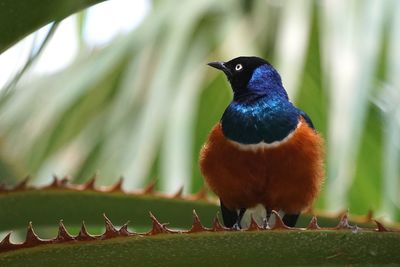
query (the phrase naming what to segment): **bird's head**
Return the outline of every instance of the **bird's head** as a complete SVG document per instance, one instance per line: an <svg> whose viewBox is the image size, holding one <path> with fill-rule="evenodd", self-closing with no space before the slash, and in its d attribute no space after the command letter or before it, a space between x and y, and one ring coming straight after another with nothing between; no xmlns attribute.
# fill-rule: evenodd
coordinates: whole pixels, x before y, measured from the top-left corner
<svg viewBox="0 0 400 267"><path fill-rule="evenodd" d="M279 73L275 70L273 66L263 59L258 57L245 57L241 56L233 59L227 62L211 62L207 65L223 71L227 77L231 85L234 95L234 99L239 101L244 99L244 101L260 96L281 96L287 98L287 93L283 87Z"/></svg>

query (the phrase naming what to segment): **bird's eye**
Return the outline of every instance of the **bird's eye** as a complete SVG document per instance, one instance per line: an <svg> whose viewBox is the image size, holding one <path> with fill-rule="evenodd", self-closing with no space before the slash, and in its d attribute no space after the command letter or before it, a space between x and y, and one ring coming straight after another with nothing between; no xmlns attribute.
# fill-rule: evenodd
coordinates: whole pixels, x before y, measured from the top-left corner
<svg viewBox="0 0 400 267"><path fill-rule="evenodd" d="M237 71L240 71L243 67L241 64L237 64L235 67L236 72Z"/></svg>

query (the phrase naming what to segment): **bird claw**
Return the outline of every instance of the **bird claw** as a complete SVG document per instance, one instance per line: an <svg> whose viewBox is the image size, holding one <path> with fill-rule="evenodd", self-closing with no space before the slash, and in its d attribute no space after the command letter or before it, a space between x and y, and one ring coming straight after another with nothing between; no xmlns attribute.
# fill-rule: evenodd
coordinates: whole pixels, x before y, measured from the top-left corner
<svg viewBox="0 0 400 267"><path fill-rule="evenodd" d="M232 227L232 229L237 230L241 230L241 226L240 225L237 221Z"/></svg>
<svg viewBox="0 0 400 267"><path fill-rule="evenodd" d="M270 228L269 223L267 218L264 218L263 220L263 224L262 225L263 229L269 229Z"/></svg>

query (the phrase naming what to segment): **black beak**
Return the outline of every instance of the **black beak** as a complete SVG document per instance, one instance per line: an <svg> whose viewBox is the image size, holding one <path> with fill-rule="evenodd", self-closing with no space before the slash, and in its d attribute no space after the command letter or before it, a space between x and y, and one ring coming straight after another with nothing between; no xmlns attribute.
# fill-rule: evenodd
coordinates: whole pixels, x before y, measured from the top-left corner
<svg viewBox="0 0 400 267"><path fill-rule="evenodd" d="M231 75L231 71L225 66L225 62L210 62L206 64L212 67L223 71L225 74L230 75Z"/></svg>

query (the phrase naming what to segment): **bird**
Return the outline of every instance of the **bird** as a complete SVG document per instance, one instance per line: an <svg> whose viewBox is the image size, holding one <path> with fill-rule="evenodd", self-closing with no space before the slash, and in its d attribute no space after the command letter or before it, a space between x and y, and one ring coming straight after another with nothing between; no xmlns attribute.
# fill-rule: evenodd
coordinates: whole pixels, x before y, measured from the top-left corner
<svg viewBox="0 0 400 267"><path fill-rule="evenodd" d="M262 218L263 225L268 227L268 221L273 210L280 211L284 214L283 221L288 227L295 227L300 214L311 207L321 189L324 174L323 165L323 138L315 128L311 119L304 111L296 107L289 99L278 71L267 61L259 57L251 56L240 56L227 62L219 61L207 63L208 65L223 72L226 76L233 92L233 98L225 110L220 120L211 130L206 141L200 151L199 160L200 169L206 184L219 198L223 222L226 227L242 228L241 222L247 210L262 208L259 214Z"/></svg>

